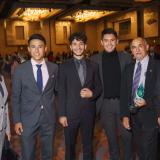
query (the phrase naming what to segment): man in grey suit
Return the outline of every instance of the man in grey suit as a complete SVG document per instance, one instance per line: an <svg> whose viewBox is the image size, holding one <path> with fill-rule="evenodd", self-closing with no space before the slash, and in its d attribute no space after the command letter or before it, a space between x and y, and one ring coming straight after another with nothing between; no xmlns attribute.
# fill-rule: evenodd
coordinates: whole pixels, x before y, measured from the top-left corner
<svg viewBox="0 0 160 160"><path fill-rule="evenodd" d="M28 50L31 56L31 60L28 61L18 66L13 77L12 99L13 103L12 102L13 110L13 117L15 125L15 132L21 136L22 146L22 160L35 160L35 139L38 133L41 141L42 160L52 160L53 156L53 139L55 131L55 109L54 105L56 82L58 68L56 64L45 61L44 58L45 52L47 51L46 40L42 35L38 34L32 34L28 41Z"/></svg>
<svg viewBox="0 0 160 160"><path fill-rule="evenodd" d="M5 82L4 78L0 73L0 158L1 160L3 146L4 144L5 136L5 134L10 142L11 135L10 130L10 122L9 118L8 105L8 100L7 102L8 97L8 93Z"/></svg>
<svg viewBox="0 0 160 160"><path fill-rule="evenodd" d="M126 160L130 160L131 158L131 135L129 131L125 130L125 129L122 125L120 119L120 109L119 102L120 94L121 74L126 64L130 63L130 58L129 54L121 53L116 52L116 47L118 43L117 33L112 29L111 28L107 28L102 31L101 40L101 45L103 46L104 50L102 53L92 56L91 59L99 64L101 83L102 81L103 91L100 98L97 101L97 112L100 116L101 121L107 137L108 138L109 146L110 159L113 160L119 160L120 158L120 154L118 142L117 137L119 133L119 131L121 135L124 142L124 149L125 155L124 159Z"/></svg>

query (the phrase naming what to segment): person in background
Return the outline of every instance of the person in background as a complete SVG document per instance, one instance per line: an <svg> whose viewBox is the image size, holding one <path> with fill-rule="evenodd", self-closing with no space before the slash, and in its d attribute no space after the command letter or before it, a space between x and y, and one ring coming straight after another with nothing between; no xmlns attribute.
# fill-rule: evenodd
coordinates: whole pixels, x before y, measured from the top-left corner
<svg viewBox="0 0 160 160"><path fill-rule="evenodd" d="M156 160L157 150L157 139L158 127L160 124L160 66L159 62L148 56L148 52L149 46L144 38L139 37L134 39L131 43L131 51L136 61L132 63L125 68L122 78L121 93L120 108L121 106L121 116L123 125L126 129L131 131L133 135L133 138L135 146L136 152L140 160Z"/></svg>
<svg viewBox="0 0 160 160"><path fill-rule="evenodd" d="M92 148L93 140L93 132L95 120L95 116L96 106L95 107L96 100L101 93L101 83L99 74L98 65L88 59L85 59L84 56L87 45L86 46L87 39L86 35L82 33L73 33L69 39L70 44L70 48L73 53L73 57L60 65L59 70L59 77L58 81L59 87L58 93L59 97L59 120L60 124L64 127L65 143L65 160L76 160L75 149L76 142L76 138L78 134L78 130L80 129L82 137L83 151L83 160L93 160L93 152Z"/></svg>
<svg viewBox="0 0 160 160"><path fill-rule="evenodd" d="M5 83L4 78L1 73L0 78L0 158L1 160L3 146L5 138L5 136L6 134L8 139L10 142L11 137L10 126L9 114L8 109L8 103L7 101L8 97L8 93Z"/></svg>
<svg viewBox="0 0 160 160"><path fill-rule="evenodd" d="M107 28L102 31L101 38L101 44L104 48L103 52L100 53L92 56L91 58L94 62L98 63L100 71L100 76L103 87L102 86L103 90L102 95L98 98L97 103L97 114L99 115L109 143L109 149L110 159L113 160L119 160L120 158L120 149L118 137L120 134L122 138L124 143L124 160L129 160L132 158L132 154L131 133L124 128L121 123L120 118L120 106L119 102L120 98L120 93L121 75L126 65L130 63L131 62L131 58L129 54L127 53L118 53L116 49L116 47L118 43L118 39L116 31L115 31L111 28Z"/></svg>
<svg viewBox="0 0 160 160"><path fill-rule="evenodd" d="M56 113L54 103L56 91L57 76L58 68L56 64L44 60L45 54L47 50L46 41L44 37L40 34L34 34L30 36L28 43L28 50L31 56L31 60L26 61L17 67L13 76L12 99L13 114L13 118L15 126L15 132L21 137L22 147L22 160L35 160L35 141L38 133L40 138L41 144L41 160L53 160L53 145L55 129L56 119Z"/></svg>

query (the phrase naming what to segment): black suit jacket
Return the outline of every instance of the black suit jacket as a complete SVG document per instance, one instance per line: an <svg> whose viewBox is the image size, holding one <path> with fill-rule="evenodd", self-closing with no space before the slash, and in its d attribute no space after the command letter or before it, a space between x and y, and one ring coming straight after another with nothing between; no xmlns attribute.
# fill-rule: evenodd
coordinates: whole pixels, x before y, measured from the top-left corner
<svg viewBox="0 0 160 160"><path fill-rule="evenodd" d="M159 115L160 111L160 70L160 64L156 61L150 58L148 64L146 75L145 83L144 98L146 102L146 106L143 107L139 109L135 116L136 116L141 124L146 127L155 127L156 124L157 126L157 116ZM131 98L132 90L133 76L135 63L132 63L127 66L126 67L123 73L122 78L121 91L120 104L121 114L121 118L126 117L130 117L130 113L128 108Z"/></svg>
<svg viewBox="0 0 160 160"><path fill-rule="evenodd" d="M98 69L98 65L96 63L89 61L91 60L86 59L86 78L85 83L82 87L79 77L75 64L74 60L73 58L60 65L59 70L59 79L58 84L59 88L58 92L59 98L59 115L62 116L67 116L68 119L72 119L79 118L81 111L85 109L86 111L93 112L94 114L95 108L95 103L97 98L101 93L102 88L101 87L101 83ZM93 92L93 97L91 98L81 98L80 95L80 90L83 88L88 88L92 90Z"/></svg>

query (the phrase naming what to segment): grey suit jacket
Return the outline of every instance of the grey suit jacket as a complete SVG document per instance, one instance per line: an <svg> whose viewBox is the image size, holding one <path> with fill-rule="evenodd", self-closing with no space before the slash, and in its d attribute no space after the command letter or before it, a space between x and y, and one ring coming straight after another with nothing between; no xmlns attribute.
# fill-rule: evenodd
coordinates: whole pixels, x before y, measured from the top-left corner
<svg viewBox="0 0 160 160"><path fill-rule="evenodd" d="M55 93L56 84L58 68L57 65L46 61L47 69L48 69L49 77L48 81L42 93L39 90L37 86L36 81L34 77L31 61L30 60L26 62L17 67L17 68L13 77L12 99L13 115L13 117L14 123L21 122L23 125L28 126L32 126L36 124L39 118L41 110L41 106L43 106L48 119L48 123L54 123L55 121L55 109L54 105Z"/></svg>
<svg viewBox="0 0 160 160"><path fill-rule="evenodd" d="M4 98L0 92L0 131L1 131L5 128L6 128L6 132L9 133L10 133L10 123L9 119L8 106L7 100L8 96L8 92L5 84L3 76L1 76L2 80L1 82L0 82L4 92Z"/></svg>
<svg viewBox="0 0 160 160"><path fill-rule="evenodd" d="M103 80L102 65L102 58L103 52L100 53L92 56L91 59L92 60L98 64L99 65L100 77L102 84L102 93L98 100L97 101L96 105L97 113L98 114L99 114L103 101L103 97L104 93L103 89L104 87ZM119 52L118 55L121 69L121 73L122 73L126 65L130 63L131 61L131 56L129 54L121 52Z"/></svg>

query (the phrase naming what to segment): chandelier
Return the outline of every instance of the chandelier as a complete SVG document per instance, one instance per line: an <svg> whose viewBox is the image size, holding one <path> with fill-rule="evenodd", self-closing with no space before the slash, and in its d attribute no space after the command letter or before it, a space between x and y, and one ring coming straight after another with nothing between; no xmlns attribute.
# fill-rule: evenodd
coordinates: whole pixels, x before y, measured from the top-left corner
<svg viewBox="0 0 160 160"><path fill-rule="evenodd" d="M11 17L14 18L23 19L21 20L30 21L41 21L41 20L49 17L53 15L55 15L61 11L61 9L43 8L18 8L13 14Z"/></svg>
<svg viewBox="0 0 160 160"><path fill-rule="evenodd" d="M73 20L77 22L86 22L90 20L95 20L110 14L114 13L116 11L112 11L98 10L80 10L78 11L77 11L73 13L70 15L63 17L63 19L68 20Z"/></svg>

